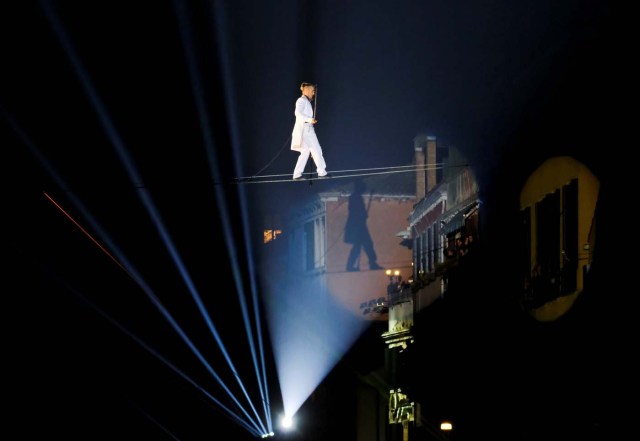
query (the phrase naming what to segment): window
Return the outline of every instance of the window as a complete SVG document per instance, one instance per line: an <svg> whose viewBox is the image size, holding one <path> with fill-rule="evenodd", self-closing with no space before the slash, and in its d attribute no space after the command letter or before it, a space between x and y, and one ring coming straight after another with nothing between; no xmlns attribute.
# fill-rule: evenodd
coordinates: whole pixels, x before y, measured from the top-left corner
<svg viewBox="0 0 640 441"><path fill-rule="evenodd" d="M413 271L414 269L413 277L416 278L418 277L422 270L420 257L421 255L421 238L418 234L414 239L413 250Z"/></svg>
<svg viewBox="0 0 640 441"><path fill-rule="evenodd" d="M428 228L427 233L427 238L428 256L427 260L428 266L428 272L433 272L435 268L435 244L434 227L433 225Z"/></svg>
<svg viewBox="0 0 640 441"><path fill-rule="evenodd" d="M323 216L310 220L304 224L304 240L305 268L307 271L311 271L324 268L326 264L325 259L326 248L325 243L326 232L325 231L325 218Z"/></svg>
<svg viewBox="0 0 640 441"><path fill-rule="evenodd" d="M266 244L275 240L276 240L279 235L282 234L282 230L278 229L265 229L263 232L263 243Z"/></svg>
<svg viewBox="0 0 640 441"><path fill-rule="evenodd" d="M427 255L428 251L427 246L427 233L423 232L420 236L420 243L421 241L420 250L420 261L419 265L420 273L427 273Z"/></svg>
<svg viewBox="0 0 640 441"><path fill-rule="evenodd" d="M534 211L527 207L522 210L525 245L524 251L529 254L525 260L526 265L532 268L530 276L525 275L527 298L531 306L537 307L560 296L572 293L577 289L578 233L578 182L575 178L569 183L547 194L539 201L534 204ZM532 215L535 222L532 226ZM525 244L528 239L531 245Z"/></svg>

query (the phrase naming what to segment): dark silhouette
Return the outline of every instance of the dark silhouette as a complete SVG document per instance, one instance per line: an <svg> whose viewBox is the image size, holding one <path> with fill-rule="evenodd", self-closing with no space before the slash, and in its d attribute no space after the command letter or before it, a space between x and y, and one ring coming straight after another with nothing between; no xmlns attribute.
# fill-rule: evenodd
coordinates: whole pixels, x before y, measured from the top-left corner
<svg viewBox="0 0 640 441"><path fill-rule="evenodd" d="M344 241L353 245L347 260L346 271L359 271L359 258L362 250L366 252L369 262L369 267L371 270L382 269L377 262L377 258L369 231L367 226L368 210L365 206L362 196L366 187L364 183L360 180L356 180L354 186L354 190L349 198L349 215L346 223L345 230Z"/></svg>

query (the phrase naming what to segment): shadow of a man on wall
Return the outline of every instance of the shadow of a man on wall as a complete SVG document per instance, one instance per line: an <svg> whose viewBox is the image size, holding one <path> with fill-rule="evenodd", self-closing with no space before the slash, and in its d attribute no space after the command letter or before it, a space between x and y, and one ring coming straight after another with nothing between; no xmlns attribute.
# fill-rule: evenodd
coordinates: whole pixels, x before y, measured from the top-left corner
<svg viewBox="0 0 640 441"><path fill-rule="evenodd" d="M377 264L377 258L372 239L367 226L368 210L364 202L363 195L366 189L365 183L358 179L354 184L354 189L349 198L348 207L348 218L345 227L344 242L353 245L348 257L346 267L346 271L360 271L360 257L363 250L366 254L369 262L369 269L374 270L383 268Z"/></svg>

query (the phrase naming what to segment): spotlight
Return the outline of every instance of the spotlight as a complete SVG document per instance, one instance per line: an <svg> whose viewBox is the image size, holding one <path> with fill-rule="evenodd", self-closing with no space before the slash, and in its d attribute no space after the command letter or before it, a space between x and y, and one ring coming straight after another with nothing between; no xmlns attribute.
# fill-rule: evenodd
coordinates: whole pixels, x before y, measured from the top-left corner
<svg viewBox="0 0 640 441"><path fill-rule="evenodd" d="M282 418L281 423L281 427L288 430L292 428L293 426L293 420L291 416L286 416L286 415Z"/></svg>

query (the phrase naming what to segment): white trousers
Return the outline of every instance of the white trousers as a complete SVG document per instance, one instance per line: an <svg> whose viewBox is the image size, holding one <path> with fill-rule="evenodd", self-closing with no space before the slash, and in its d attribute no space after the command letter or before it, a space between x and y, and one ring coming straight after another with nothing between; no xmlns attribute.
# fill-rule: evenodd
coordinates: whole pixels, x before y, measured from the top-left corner
<svg viewBox="0 0 640 441"><path fill-rule="evenodd" d="M298 158L293 174L293 178L301 177L305 169L309 156L311 156L316 166L316 170L319 176L326 175L326 164L323 155L322 150L314 130L312 126L304 128L301 147L303 148Z"/></svg>

